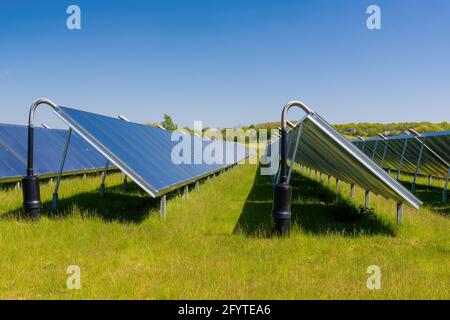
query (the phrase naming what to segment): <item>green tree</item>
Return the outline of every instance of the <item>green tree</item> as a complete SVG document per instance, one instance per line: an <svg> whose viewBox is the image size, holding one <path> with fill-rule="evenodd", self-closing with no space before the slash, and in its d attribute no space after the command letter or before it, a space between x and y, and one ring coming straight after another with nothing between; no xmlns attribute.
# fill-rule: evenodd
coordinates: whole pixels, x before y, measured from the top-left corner
<svg viewBox="0 0 450 320"><path fill-rule="evenodd" d="M168 130L172 131L177 129L178 127L173 121L171 117L167 114L164 114L164 119L162 123L160 124L167 130Z"/></svg>

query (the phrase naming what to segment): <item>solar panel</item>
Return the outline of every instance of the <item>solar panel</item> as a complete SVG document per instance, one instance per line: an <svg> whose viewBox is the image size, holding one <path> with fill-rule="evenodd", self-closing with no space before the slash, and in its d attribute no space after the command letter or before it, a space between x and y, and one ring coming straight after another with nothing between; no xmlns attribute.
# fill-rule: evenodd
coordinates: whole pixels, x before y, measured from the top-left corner
<svg viewBox="0 0 450 320"><path fill-rule="evenodd" d="M274 174L279 176L276 180L272 213L275 233L281 235L289 234L290 230L291 210L291 193L290 178L294 163L298 163L302 166L336 177L337 181L344 181L352 185L351 194L354 194L354 185L358 185L366 190L366 207L369 207L370 192L377 194L397 202L397 221L400 225L402 218L402 208L404 203L418 209L423 203L395 180L374 162L354 144L349 141L335 130L327 121L299 101L290 101L283 109L281 120L282 126L280 141L272 141L272 145L266 151L280 150L280 170ZM291 130L287 131L286 114L291 107L298 107L307 113ZM377 152L374 145L370 154L374 157ZM287 167L288 158L292 160L288 172Z"/></svg>
<svg viewBox="0 0 450 320"><path fill-rule="evenodd" d="M382 196L400 203L405 202L418 209L422 203L400 184L392 178L377 165L372 161L368 154L373 155L373 149L367 149L366 154L363 153L335 130L332 126L316 113L310 113L303 118L289 134L292 136L290 140L291 148L291 157L295 153L293 158L295 162L308 166L321 172L335 177L342 181L358 185L365 189ZM293 145L300 131L300 123L302 127L299 140L298 149Z"/></svg>
<svg viewBox="0 0 450 320"><path fill-rule="evenodd" d="M367 138L364 142L357 140L351 141L356 145L368 156L372 157L375 148L377 144L382 144L387 145L387 151L383 158L380 148L376 152L376 156L372 159L383 168L414 174L419 174L433 176L443 178L447 177L450 164L450 131L444 132L426 133L418 137L411 135L407 135L387 137L384 141L380 138Z"/></svg>
<svg viewBox="0 0 450 320"><path fill-rule="evenodd" d="M433 150L438 154L448 163L450 163L450 131L443 131L441 132L425 133L421 135L425 137L426 137L426 144Z"/></svg>
<svg viewBox="0 0 450 320"><path fill-rule="evenodd" d="M193 163L174 163L171 156L173 150L179 141L172 141L172 132L136 123L128 122L101 115L65 107L58 106L54 108L56 114L84 139L152 196L156 197L206 176L243 160L250 155L250 151L242 144L218 140L204 140L196 136L180 135L189 142L190 149L182 151L197 156L196 150L200 150L200 156L209 148L224 151L215 159L222 158L216 163L208 163L195 158Z"/></svg>
<svg viewBox="0 0 450 320"><path fill-rule="evenodd" d="M8 182L17 181L26 175L27 149L27 127L18 125L0 124L0 182ZM48 177L57 175L58 173L68 132L67 130L35 128L35 139L36 143L35 154L35 167L36 173L42 177ZM64 167L64 174L71 174L87 172L95 170L104 169L106 160L97 150L87 143L79 135L74 134L71 139L67 156Z"/></svg>

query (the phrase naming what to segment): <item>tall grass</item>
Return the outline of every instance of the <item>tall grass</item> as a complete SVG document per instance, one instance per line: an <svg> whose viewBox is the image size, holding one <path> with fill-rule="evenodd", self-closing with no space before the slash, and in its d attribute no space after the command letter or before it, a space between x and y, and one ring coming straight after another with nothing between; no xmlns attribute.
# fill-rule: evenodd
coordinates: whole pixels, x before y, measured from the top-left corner
<svg viewBox="0 0 450 320"><path fill-rule="evenodd" d="M241 165L216 177L202 182L199 192L192 190L186 201L179 192L172 193L168 202L166 223L160 219L158 203L130 183L127 192L122 190L122 174L109 175L106 180L107 192L103 198L98 195L100 176L62 180L60 192L61 208L58 213L51 213L50 202L54 184L42 184L42 196L45 206L40 221L28 221L21 216L21 191L12 189L0 192L0 297L10 299L48 298L55 299L141 298L146 299L301 299L312 298L339 299L406 298L449 299L450 246L448 206L437 214L431 202L419 211L405 207L403 227L396 227L395 203L376 196L371 197L374 212L357 217L344 214L363 204L363 191L358 189L354 203L344 203L340 200L348 195L348 186L342 183L339 191L334 190L334 180L330 186L295 172L292 182L295 187L293 195L293 229L290 238L274 238L270 237L272 190L270 178L259 175L256 165ZM382 277L380 290L370 290L366 288L367 267L374 264L381 267ZM66 289L67 265L78 265L81 269L81 290Z"/></svg>

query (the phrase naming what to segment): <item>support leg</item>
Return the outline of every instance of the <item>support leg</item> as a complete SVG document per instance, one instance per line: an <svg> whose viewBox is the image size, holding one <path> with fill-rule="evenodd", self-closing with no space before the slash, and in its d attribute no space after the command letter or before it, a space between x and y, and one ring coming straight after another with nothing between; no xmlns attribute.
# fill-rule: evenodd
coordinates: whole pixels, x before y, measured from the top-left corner
<svg viewBox="0 0 450 320"><path fill-rule="evenodd" d="M189 192L189 188L187 184L184 188L184 192L183 195L184 199L188 199Z"/></svg>
<svg viewBox="0 0 450 320"><path fill-rule="evenodd" d="M355 195L355 184L351 184L350 189L350 198L353 202Z"/></svg>
<svg viewBox="0 0 450 320"><path fill-rule="evenodd" d="M67 138L64 149L63 154L63 155L60 166L56 183L52 199L52 210L55 211L58 209L58 192L61 179L68 150L72 133L72 129L70 128L68 132Z"/></svg>
<svg viewBox="0 0 450 320"><path fill-rule="evenodd" d="M100 196L102 197L104 196L105 188L105 181L107 173L107 170L109 165L109 161L107 159L104 171L102 173L102 179L100 187Z"/></svg>
<svg viewBox="0 0 450 320"><path fill-rule="evenodd" d="M163 221L166 221L166 195L163 195L160 200L160 214Z"/></svg>
<svg viewBox="0 0 450 320"><path fill-rule="evenodd" d="M339 179L336 179L336 192L339 192Z"/></svg>
<svg viewBox="0 0 450 320"><path fill-rule="evenodd" d="M413 179L411 190L412 193L414 194L416 190L416 186L417 174L414 174Z"/></svg>
<svg viewBox="0 0 450 320"><path fill-rule="evenodd" d="M397 224L399 227L402 223L403 206L403 204L401 203L397 203Z"/></svg>
<svg viewBox="0 0 450 320"><path fill-rule="evenodd" d="M400 180L400 176L403 165L404 160L405 156L405 154L408 142L408 139L405 139L405 140L402 151L400 159L399 166L397 170L397 177L396 177L398 181Z"/></svg>
<svg viewBox="0 0 450 320"><path fill-rule="evenodd" d="M123 189L125 193L127 190L127 177L125 174L123 181Z"/></svg>
<svg viewBox="0 0 450 320"><path fill-rule="evenodd" d="M443 203L447 203L448 199L448 187L450 176L450 167L449 167L447 176L445 182L443 191L442 196L442 201Z"/></svg>
<svg viewBox="0 0 450 320"><path fill-rule="evenodd" d="M367 190L365 192L365 206L366 208L370 208L370 192L371 191Z"/></svg>
<svg viewBox="0 0 450 320"><path fill-rule="evenodd" d="M195 191L199 192L200 190L200 185L199 181L196 181L195 186Z"/></svg>
<svg viewBox="0 0 450 320"><path fill-rule="evenodd" d="M102 174L102 181L100 187L100 196L102 197L104 196L105 186L104 182L106 175L106 171L103 171Z"/></svg>
<svg viewBox="0 0 450 320"><path fill-rule="evenodd" d="M420 171L421 162L423 154L425 143L425 141L421 141L422 144L421 145L420 151L417 162L412 185L412 193L415 193L416 189L416 183L417 177ZM416 139L418 140L417 137Z"/></svg>

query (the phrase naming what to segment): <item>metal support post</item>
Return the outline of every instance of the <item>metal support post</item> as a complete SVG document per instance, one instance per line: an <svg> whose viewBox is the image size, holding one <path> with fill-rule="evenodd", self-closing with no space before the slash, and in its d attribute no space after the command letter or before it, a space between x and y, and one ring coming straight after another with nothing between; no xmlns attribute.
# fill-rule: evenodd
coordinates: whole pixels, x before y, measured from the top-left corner
<svg viewBox="0 0 450 320"><path fill-rule="evenodd" d="M127 177L128 176L124 175L123 184L123 191L126 192L127 192Z"/></svg>
<svg viewBox="0 0 450 320"><path fill-rule="evenodd" d="M397 203L397 225L399 225L399 227L402 223L403 208L403 204L401 203Z"/></svg>
<svg viewBox="0 0 450 320"><path fill-rule="evenodd" d="M55 211L58 209L58 192L61 179L64 167L65 162L67 155L71 137L72 133L72 129L70 128L68 132L66 142L64 148L63 154L59 170L55 187L53 194L52 203L52 210Z"/></svg>
<svg viewBox="0 0 450 320"><path fill-rule="evenodd" d="M166 221L166 195L162 195L160 199L160 214L163 221Z"/></svg>
<svg viewBox="0 0 450 320"><path fill-rule="evenodd" d="M397 171L397 180L400 180L400 176L404 160L407 146L408 140L406 137L402 151L400 160L399 165L399 167Z"/></svg>
<svg viewBox="0 0 450 320"><path fill-rule="evenodd" d="M298 132L296 140L292 158L291 159L291 164L289 168L287 179L287 183L289 183L294 165L294 160L296 157L297 152L301 135L302 130L303 126L303 124L302 122L299 126Z"/></svg>
<svg viewBox="0 0 450 320"><path fill-rule="evenodd" d="M365 206L366 208L370 208L370 192L369 190L365 190Z"/></svg>
<svg viewBox="0 0 450 320"><path fill-rule="evenodd" d="M450 167L449 165L448 173L446 178L442 195L442 201L443 203L447 203L448 199L448 187L450 176Z"/></svg>
<svg viewBox="0 0 450 320"><path fill-rule="evenodd" d="M351 184L350 189L350 198L353 202L355 195L355 184Z"/></svg>
<svg viewBox="0 0 450 320"><path fill-rule="evenodd" d="M423 141L421 145L420 152L417 161L416 168L413 179L412 188L412 193L415 193L416 187L416 182L418 174L420 170L421 162L425 145L425 141Z"/></svg>
<svg viewBox="0 0 450 320"><path fill-rule="evenodd" d="M105 189L105 181L107 173L107 171L109 164L109 160L106 160L105 168L102 173L102 178L100 188L100 194L103 198L104 195Z"/></svg>
<svg viewBox="0 0 450 320"><path fill-rule="evenodd" d="M383 168L384 168L384 164L387 153L389 142L389 141L387 138L385 141L385 145L382 158L381 161L381 165L379 165Z"/></svg>
<svg viewBox="0 0 450 320"><path fill-rule="evenodd" d="M374 159L376 152L378 143L378 139L377 141L376 139L373 152L371 159L374 160Z"/></svg>
<svg viewBox="0 0 450 320"><path fill-rule="evenodd" d="M188 199L189 192L189 188L187 184L185 187L184 185L184 190L183 195L184 199Z"/></svg>

